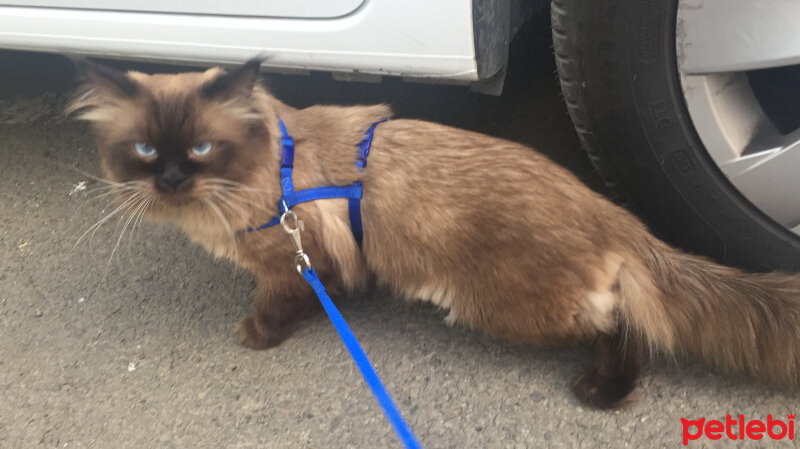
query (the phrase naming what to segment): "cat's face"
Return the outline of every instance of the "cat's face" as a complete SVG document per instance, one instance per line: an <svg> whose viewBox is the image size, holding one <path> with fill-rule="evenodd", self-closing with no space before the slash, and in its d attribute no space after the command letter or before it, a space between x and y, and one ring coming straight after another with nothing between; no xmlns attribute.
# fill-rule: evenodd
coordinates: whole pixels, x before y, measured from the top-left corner
<svg viewBox="0 0 800 449"><path fill-rule="evenodd" d="M246 185L259 162L263 163L270 136L267 127L269 111L258 110L264 103L253 101L259 62L253 61L230 73L215 69L200 73L188 73L172 75L147 75L135 72L122 73L85 61L78 64L86 79L84 94L77 97L71 108L81 112L80 117L90 122L94 130L105 176L129 190L135 189L153 199L154 209L183 206L208 201L225 188Z"/></svg>

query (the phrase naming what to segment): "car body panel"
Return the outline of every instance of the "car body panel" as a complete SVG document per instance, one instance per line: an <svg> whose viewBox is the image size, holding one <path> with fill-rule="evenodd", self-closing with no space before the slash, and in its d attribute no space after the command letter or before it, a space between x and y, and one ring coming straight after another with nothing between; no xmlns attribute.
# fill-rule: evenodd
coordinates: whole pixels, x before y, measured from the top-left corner
<svg viewBox="0 0 800 449"><path fill-rule="evenodd" d="M365 0L355 11L340 17L325 19L310 19L154 12L109 11L115 2L104 2L105 10L40 7L0 6L0 48L85 54L98 56L201 64L236 63L257 55L266 57L265 66L294 69L390 75L469 82L478 80L473 31L472 0L406 0L399 2L388 0ZM41 4L50 3L68 4L67 0L42 0ZM88 0L85 4L99 4Z"/></svg>
<svg viewBox="0 0 800 449"><path fill-rule="evenodd" d="M268 1L248 0L230 0L223 2L212 0L195 0L191 1L173 0L139 0L135 2L118 0L4 0L0 0L0 6L20 6L118 11L196 14L225 15L263 17L304 18L329 18L340 17L351 13L368 0L272 0Z"/></svg>

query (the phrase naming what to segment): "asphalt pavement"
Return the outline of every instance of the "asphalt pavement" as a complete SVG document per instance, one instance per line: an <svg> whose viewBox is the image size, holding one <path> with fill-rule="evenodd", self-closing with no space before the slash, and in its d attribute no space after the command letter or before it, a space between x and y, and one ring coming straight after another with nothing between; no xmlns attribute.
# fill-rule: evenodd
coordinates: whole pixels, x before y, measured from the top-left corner
<svg viewBox="0 0 800 449"><path fill-rule="evenodd" d="M92 142L85 125L64 119L62 112L72 82L70 65L59 56L0 51L0 448L387 448L400 446L325 315L308 320L286 343L267 351L255 352L236 345L233 325L250 313L253 277L225 261L213 259L174 229L145 223L122 239L114 258L109 258L122 228L111 222L75 246L77 239L109 210L103 198L97 200L89 174L99 173ZM682 418L724 419L726 413L765 420L768 414L780 417L798 409L798 396L739 380L723 378L698 365L656 361L649 366L642 379L637 402L621 412L594 411L581 405L569 391L568 381L590 357L587 348L540 349L503 343L442 324L443 313L430 306L407 303L378 292L363 298L340 299L341 310L424 446L430 448L673 447L682 445ZM390 78L376 84L338 82L325 74L269 77L268 84L279 97L296 106L324 103L349 104L383 102L393 104L398 116L428 119L524 142L547 154L599 189L598 183L576 139L559 92L546 17L537 17L514 44L511 71L504 95L492 97L469 92L466 87L416 84ZM767 439L753 444L793 446L792 441ZM704 447L712 442L704 436L689 446Z"/></svg>

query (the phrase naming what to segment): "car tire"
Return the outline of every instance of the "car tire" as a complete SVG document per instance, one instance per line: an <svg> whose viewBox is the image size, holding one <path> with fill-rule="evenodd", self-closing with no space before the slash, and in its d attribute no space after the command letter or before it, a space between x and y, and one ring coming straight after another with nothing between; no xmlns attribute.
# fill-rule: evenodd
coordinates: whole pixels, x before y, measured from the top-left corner
<svg viewBox="0 0 800 449"><path fill-rule="evenodd" d="M707 153L694 129L684 101L677 66L675 37L678 0L645 1L637 0L551 0L552 35L559 77L567 107L581 141L591 160L619 200L640 215L665 240L686 250L707 255L723 263L758 271L777 270L800 271L800 239L793 233L774 222L755 207L731 185Z"/></svg>

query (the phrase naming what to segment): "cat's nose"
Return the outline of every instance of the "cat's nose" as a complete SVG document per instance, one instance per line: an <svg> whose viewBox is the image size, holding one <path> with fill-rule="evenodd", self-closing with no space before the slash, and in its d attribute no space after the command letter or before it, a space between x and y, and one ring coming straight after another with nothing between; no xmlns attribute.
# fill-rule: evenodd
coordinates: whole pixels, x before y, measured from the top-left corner
<svg viewBox="0 0 800 449"><path fill-rule="evenodd" d="M188 190L191 185L192 178L177 167L173 166L167 168L161 175L156 178L155 183L156 188L161 191L167 193L176 193Z"/></svg>

